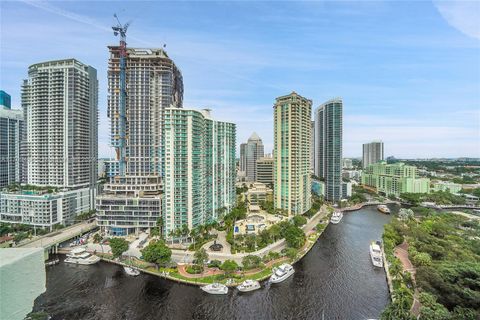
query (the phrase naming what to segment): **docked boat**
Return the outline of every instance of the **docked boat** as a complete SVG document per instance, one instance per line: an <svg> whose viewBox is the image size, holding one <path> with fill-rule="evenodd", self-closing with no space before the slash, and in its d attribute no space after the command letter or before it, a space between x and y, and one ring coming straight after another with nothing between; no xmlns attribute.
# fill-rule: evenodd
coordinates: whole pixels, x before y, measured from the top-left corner
<svg viewBox="0 0 480 320"><path fill-rule="evenodd" d="M99 257L87 252L85 248L75 248L71 250L71 252L67 254L67 258L64 261L67 263L86 265L89 265L94 264L100 261Z"/></svg>
<svg viewBox="0 0 480 320"><path fill-rule="evenodd" d="M370 245L370 253L372 264L376 267L383 267L383 261L381 249L381 244L378 240L377 242L372 242Z"/></svg>
<svg viewBox="0 0 480 320"><path fill-rule="evenodd" d="M124 269L125 273L131 276L138 276L140 273L140 271L134 268L130 267L124 266Z"/></svg>
<svg viewBox="0 0 480 320"><path fill-rule="evenodd" d="M228 287L225 285L218 283L213 283L201 287L201 291L202 290L210 294L222 295L228 293Z"/></svg>
<svg viewBox="0 0 480 320"><path fill-rule="evenodd" d="M343 217L343 213L341 211L338 211L334 212L330 220L331 223L333 224L337 224L341 221Z"/></svg>
<svg viewBox="0 0 480 320"><path fill-rule="evenodd" d="M390 209L385 205L378 205L377 208L377 210L385 214L390 214Z"/></svg>
<svg viewBox="0 0 480 320"><path fill-rule="evenodd" d="M237 287L238 290L242 292L248 292L253 291L261 288L259 281L253 280L247 279L249 280L246 280L241 284L238 286Z"/></svg>
<svg viewBox="0 0 480 320"><path fill-rule="evenodd" d="M283 264L278 267L279 268L275 268L274 267L272 276L270 277L270 281L273 283L279 283L285 280L289 277L294 274L294 267L289 264Z"/></svg>

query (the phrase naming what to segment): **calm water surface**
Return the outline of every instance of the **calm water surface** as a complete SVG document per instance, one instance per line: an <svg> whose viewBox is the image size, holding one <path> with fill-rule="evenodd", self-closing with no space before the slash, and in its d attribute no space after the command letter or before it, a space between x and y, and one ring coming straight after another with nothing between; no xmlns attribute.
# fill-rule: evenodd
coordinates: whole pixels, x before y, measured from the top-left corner
<svg viewBox="0 0 480 320"><path fill-rule="evenodd" d="M371 264L368 249L371 240L380 239L384 225L392 218L377 212L375 207L370 207L354 212L346 213L339 225L329 225L310 252L294 266L296 271L293 277L280 284L263 283L263 289L242 295L232 289L227 296L214 296L204 293L197 287L180 284L148 275L133 277L127 276L120 267L102 262L93 266L79 266L62 263L47 269L47 291L35 301L34 311L45 310L55 319L73 320L78 319L222 319L322 319L322 311L325 319L347 319L364 320L370 318L377 318L389 300L387 285L384 270L376 269ZM395 213L398 208L391 207Z"/></svg>

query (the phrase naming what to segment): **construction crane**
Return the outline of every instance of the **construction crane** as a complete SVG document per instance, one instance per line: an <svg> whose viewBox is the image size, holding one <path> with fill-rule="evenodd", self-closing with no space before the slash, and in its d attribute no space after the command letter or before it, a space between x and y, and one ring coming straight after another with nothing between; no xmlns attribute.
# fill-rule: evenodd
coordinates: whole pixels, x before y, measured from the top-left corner
<svg viewBox="0 0 480 320"><path fill-rule="evenodd" d="M120 52L119 51L120 59L120 78L119 115L119 139L116 151L117 159L119 162L119 176L125 176L126 160L126 99L127 95L126 88L126 60L127 56L126 43L126 33L130 23L129 21L123 26L115 13L114 16L117 21L117 25L112 27L115 36L120 35L120 46L119 44Z"/></svg>

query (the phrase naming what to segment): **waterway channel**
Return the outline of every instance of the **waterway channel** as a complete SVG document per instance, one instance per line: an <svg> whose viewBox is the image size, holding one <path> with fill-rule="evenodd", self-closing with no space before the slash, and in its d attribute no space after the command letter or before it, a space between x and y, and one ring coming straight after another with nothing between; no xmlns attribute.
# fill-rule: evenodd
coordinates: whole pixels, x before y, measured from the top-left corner
<svg viewBox="0 0 480 320"><path fill-rule="evenodd" d="M320 319L342 319L362 320L379 318L381 312L389 301L388 289L384 270L372 267L368 251L369 243L373 240L380 239L384 226L392 217L379 213L374 205L357 211L347 213L338 225L329 225L310 252L294 266L296 271L293 277L280 284L263 283L262 289L246 294L241 294L232 288L227 296L212 296L203 292L197 287L177 283L150 275L143 275L132 277L126 275L121 267L103 262L92 266L79 266L62 263L47 268L47 291L35 300L34 311L42 310L52 315L52 320L61 319L115 320L120 319L136 320L163 319ZM399 210L395 205L389 205L394 214Z"/></svg>

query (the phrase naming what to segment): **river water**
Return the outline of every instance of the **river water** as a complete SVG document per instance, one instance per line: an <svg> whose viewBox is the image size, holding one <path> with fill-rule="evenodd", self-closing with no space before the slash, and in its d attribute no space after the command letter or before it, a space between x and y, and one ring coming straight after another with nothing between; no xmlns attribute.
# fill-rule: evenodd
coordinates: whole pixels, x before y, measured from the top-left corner
<svg viewBox="0 0 480 320"><path fill-rule="evenodd" d="M62 263L47 268L47 291L35 300L34 311L47 311L55 319L73 320L78 319L143 319L323 319L348 319L363 320L371 318L379 318L381 312L389 301L388 289L384 270L374 268L371 263L368 250L370 241L380 239L384 224L390 220L391 216L380 214L373 205L355 212L346 213L339 225L329 225L310 252L294 266L296 271L294 276L279 284L263 283L262 289L246 294L240 294L232 288L227 296L214 296L206 294L197 287L177 283L149 275L130 277L126 275L121 267L103 262L93 266L79 266ZM391 206L392 211L397 213L398 208Z"/></svg>

